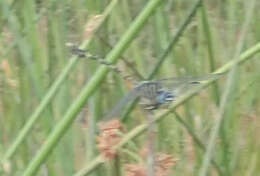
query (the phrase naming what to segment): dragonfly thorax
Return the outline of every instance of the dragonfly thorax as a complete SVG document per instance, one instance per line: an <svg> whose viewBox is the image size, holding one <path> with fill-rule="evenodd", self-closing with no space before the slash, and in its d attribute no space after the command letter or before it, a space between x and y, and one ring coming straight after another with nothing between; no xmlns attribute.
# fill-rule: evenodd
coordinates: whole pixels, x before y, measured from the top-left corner
<svg viewBox="0 0 260 176"><path fill-rule="evenodd" d="M151 100L155 100L157 98L158 94L162 89L163 88L162 85L157 82L153 81L146 81L144 82L143 82L139 85L136 87L138 93L140 97Z"/></svg>
<svg viewBox="0 0 260 176"><path fill-rule="evenodd" d="M140 98L141 97L145 103L142 103L147 107L144 109L156 109L160 106L162 105L173 101L175 97L172 92L168 91L166 91L160 82L152 81L146 81L148 82L143 82L138 86L136 88L137 91Z"/></svg>

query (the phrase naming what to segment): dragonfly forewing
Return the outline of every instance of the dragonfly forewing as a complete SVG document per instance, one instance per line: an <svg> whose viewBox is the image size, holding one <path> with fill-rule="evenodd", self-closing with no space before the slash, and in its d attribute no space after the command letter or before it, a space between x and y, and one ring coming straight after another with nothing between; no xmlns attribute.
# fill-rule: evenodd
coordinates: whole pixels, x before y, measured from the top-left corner
<svg viewBox="0 0 260 176"><path fill-rule="evenodd" d="M173 92L174 95L178 96L182 94L183 94L196 86L209 80L215 79L221 76L223 74L209 74L207 75L199 76L195 77L197 76L191 77L193 76L188 77L174 78L169 78L158 80L158 81L165 89L165 90Z"/></svg>

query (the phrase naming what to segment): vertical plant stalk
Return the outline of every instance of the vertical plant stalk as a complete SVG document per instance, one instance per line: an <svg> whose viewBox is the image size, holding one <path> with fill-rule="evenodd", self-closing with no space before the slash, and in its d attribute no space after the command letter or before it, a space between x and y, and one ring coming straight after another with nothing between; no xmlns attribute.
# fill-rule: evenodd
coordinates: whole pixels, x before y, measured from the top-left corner
<svg viewBox="0 0 260 176"><path fill-rule="evenodd" d="M231 75L229 75L229 79L226 87L226 91L225 91L222 99L220 105L220 111L218 115L217 114L217 119L215 122L215 126L213 127L209 142L209 144L206 150L206 151L202 165L201 170L200 168L199 176L203 176L207 175L208 167L209 167L209 163L212 157L214 148L215 148L216 142L216 141L221 124L222 121L224 116L225 108L226 105L232 89L231 88L235 80L234 77L235 71L233 70Z"/></svg>
<svg viewBox="0 0 260 176"><path fill-rule="evenodd" d="M57 125L52 133L48 137L42 148L40 149L38 153L25 170L22 176L30 176L35 175L41 165L47 158L51 152L58 143L61 138L69 128L76 117L88 99L95 91L105 77L109 71L108 67L102 65L99 68L90 80L82 90L77 98L70 107L65 114L63 118ZM145 8L132 24L113 49L106 57L106 61L114 63L118 60L120 56L127 48L136 36L139 31L141 30L145 23L162 1L163 0L153 0L149 1Z"/></svg>
<svg viewBox="0 0 260 176"><path fill-rule="evenodd" d="M199 146L202 151L204 152L206 151L206 147L205 146L201 141L197 135L195 133L189 124L182 119L179 114L175 111L174 110L175 117L178 122L181 123L188 132L193 139L195 143ZM212 164L216 169L219 173L221 175L223 175L223 172L221 168L220 167L212 157L211 162Z"/></svg>
<svg viewBox="0 0 260 176"><path fill-rule="evenodd" d="M148 126L147 135L148 146L147 144L148 149L147 162L147 176L155 176L155 171L156 161L155 157L156 149L156 131L155 129L157 124L154 122L153 121L153 112L147 112L147 122Z"/></svg>
<svg viewBox="0 0 260 176"><path fill-rule="evenodd" d="M213 46L212 37L210 27L207 16L207 12L206 11L204 2L202 2L201 9L201 15L203 26L203 31L204 29L205 36L207 40L207 46L209 57L210 67L210 71L213 72L216 68L215 63L215 59L214 55ZM216 102L217 105L219 105L219 88L217 82L213 83L213 92L214 98Z"/></svg>
<svg viewBox="0 0 260 176"><path fill-rule="evenodd" d="M208 147L207 147L205 156L204 156L201 168L199 172L199 176L206 176L209 167L209 163L212 157L214 149L215 149L216 142L220 128L222 123L221 123L224 117L225 109L226 105L228 102L229 96L231 95L232 91L232 87L235 81L235 77L237 69L237 62L232 68L229 78L227 82L227 85L220 104L220 109L218 114L217 115L215 125L212 130L209 141ZM248 8L247 9L245 21L242 27L242 30L241 37L237 45L233 60L239 56L243 47L245 39L245 37L250 26L250 24L254 10L255 2L255 0L251 0Z"/></svg>

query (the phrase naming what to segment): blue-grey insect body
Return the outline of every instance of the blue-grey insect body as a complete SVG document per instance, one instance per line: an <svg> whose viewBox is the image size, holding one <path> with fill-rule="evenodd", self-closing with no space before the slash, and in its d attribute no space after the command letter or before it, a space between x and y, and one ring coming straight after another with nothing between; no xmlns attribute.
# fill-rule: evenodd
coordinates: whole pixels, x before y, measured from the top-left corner
<svg viewBox="0 0 260 176"><path fill-rule="evenodd" d="M157 99L156 99L158 104L163 104L168 102L172 102L173 101L175 97L172 92L162 90L158 92Z"/></svg>
<svg viewBox="0 0 260 176"><path fill-rule="evenodd" d="M193 87L197 85L198 85L204 81L217 78L218 77L223 74L209 74L211 75L207 75L196 77L191 77L173 78L169 78L153 81L143 81L132 90L129 92L127 96L120 100L118 104L107 116L108 118L117 116L123 108L128 102L137 98L140 98L145 101L144 106L145 104L145 109L150 110L158 109L164 105L172 102L180 96L191 89Z"/></svg>

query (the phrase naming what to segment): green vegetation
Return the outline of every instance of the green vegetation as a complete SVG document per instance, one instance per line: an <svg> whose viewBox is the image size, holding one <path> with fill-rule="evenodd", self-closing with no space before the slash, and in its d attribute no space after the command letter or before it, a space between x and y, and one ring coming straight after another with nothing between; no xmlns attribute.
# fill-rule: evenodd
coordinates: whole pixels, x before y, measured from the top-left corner
<svg viewBox="0 0 260 176"><path fill-rule="evenodd" d="M248 176L260 174L260 143L258 135L260 131L260 105L258 89L260 85L259 59L260 45L260 13L257 8L260 4L257 0L217 1L189 0L102 0L90 1L78 0L16 1L0 0L0 7L0 175L24 176L41 175L49 175L80 176L89 174L94 176L109 175L125 175L126 164L146 164L140 153L147 145L149 127L147 116L154 118L156 133L153 140L155 153L167 153L177 160L169 175L182 176L199 175ZM99 134L98 123L135 85L136 81L193 75L203 75L210 73L226 73L215 80L207 81L182 96L166 109L160 109L148 114L136 101L124 108L120 117L125 127L119 143L113 147L121 153L114 159L109 161L100 155L96 139ZM94 55L104 59L79 58L71 53L68 42L76 43L79 47ZM126 75L131 75L131 80L125 79Z"/></svg>

